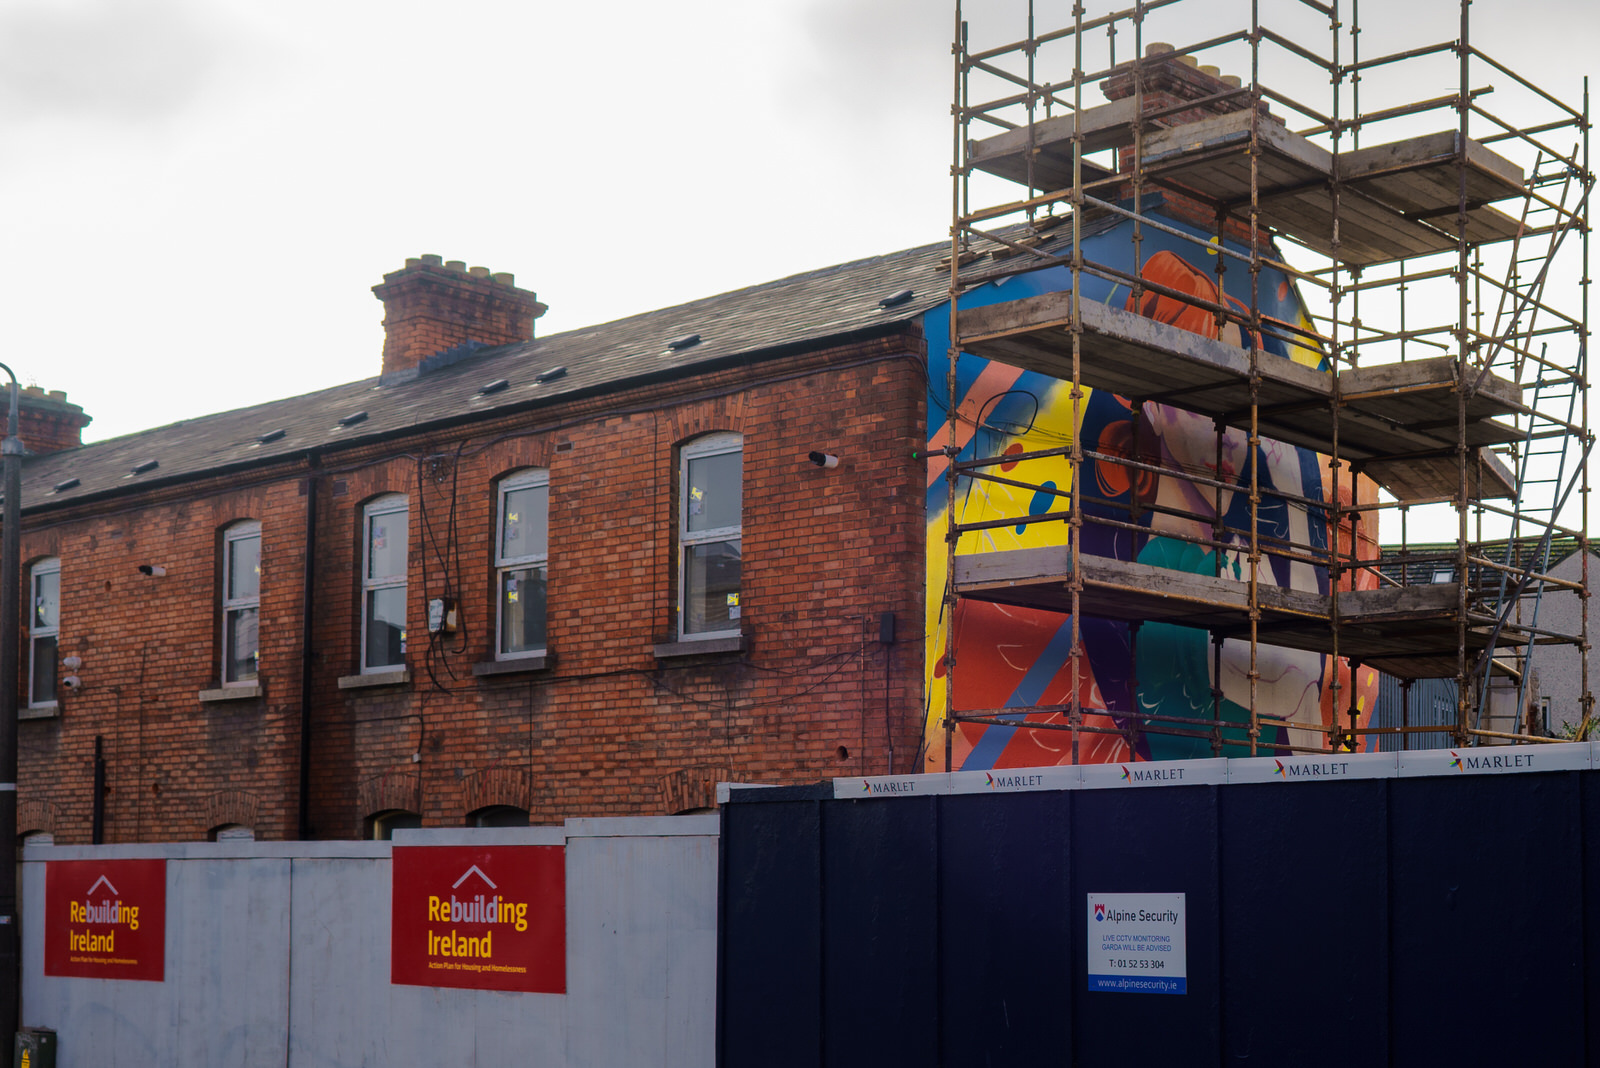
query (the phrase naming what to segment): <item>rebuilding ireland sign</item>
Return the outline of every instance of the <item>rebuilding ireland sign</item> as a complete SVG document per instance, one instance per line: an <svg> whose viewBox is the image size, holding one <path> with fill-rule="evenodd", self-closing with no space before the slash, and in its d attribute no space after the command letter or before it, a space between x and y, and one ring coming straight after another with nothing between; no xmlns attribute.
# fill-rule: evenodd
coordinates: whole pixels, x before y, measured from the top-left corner
<svg viewBox="0 0 1600 1068"><path fill-rule="evenodd" d="M44 973L53 976L161 981L164 977L166 862L162 859L51 861L46 864Z"/></svg>
<svg viewBox="0 0 1600 1068"><path fill-rule="evenodd" d="M565 880L563 846L395 846L392 857L391 981L395 984L565 994Z"/></svg>

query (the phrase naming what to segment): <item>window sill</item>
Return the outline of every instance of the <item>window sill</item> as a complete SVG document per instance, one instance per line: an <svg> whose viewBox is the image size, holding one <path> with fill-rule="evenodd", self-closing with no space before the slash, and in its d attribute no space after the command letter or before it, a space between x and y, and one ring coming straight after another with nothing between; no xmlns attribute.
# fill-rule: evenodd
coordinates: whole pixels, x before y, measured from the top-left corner
<svg viewBox="0 0 1600 1068"><path fill-rule="evenodd" d="M33 707L22 707L18 709L17 715L19 720L37 720L57 718L61 715L59 702L52 703Z"/></svg>
<svg viewBox="0 0 1600 1068"><path fill-rule="evenodd" d="M361 674L340 677L336 682L340 690L358 689L405 684L410 680L409 669Z"/></svg>
<svg viewBox="0 0 1600 1068"><path fill-rule="evenodd" d="M554 657L548 654L537 656L530 656L477 663L472 666L473 676L483 677L527 673L547 670L553 663Z"/></svg>
<svg viewBox="0 0 1600 1068"><path fill-rule="evenodd" d="M658 659L666 659L691 656L742 652L746 649L744 635L732 635L723 637L662 643L654 645L654 656Z"/></svg>
<svg viewBox="0 0 1600 1068"><path fill-rule="evenodd" d="M264 689L260 682L248 685L229 686L199 691L197 695L199 701L203 703L216 703L259 698L264 695Z"/></svg>

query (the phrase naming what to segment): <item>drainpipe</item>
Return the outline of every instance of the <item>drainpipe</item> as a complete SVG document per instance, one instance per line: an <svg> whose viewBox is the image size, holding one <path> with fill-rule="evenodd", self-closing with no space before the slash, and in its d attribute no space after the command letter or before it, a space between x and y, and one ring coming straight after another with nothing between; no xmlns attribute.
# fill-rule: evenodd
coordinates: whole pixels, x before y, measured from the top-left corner
<svg viewBox="0 0 1600 1068"><path fill-rule="evenodd" d="M9 411L5 437L0 447L4 479L3 534L0 538L0 637L0 1039L9 1044L19 1022L20 981L19 926L16 913L17 770L18 722L17 717L21 611L20 600L20 537L21 461L25 450L19 434L19 385L10 368L0 364L10 381Z"/></svg>
<svg viewBox="0 0 1600 1068"><path fill-rule="evenodd" d="M301 639L300 694L300 750L298 796L298 839L305 840L314 836L310 821L310 765L312 750L312 706L314 653L312 638L315 615L316 504L321 478L320 459L314 450L308 453L309 471L305 481L306 510L305 517Z"/></svg>
<svg viewBox="0 0 1600 1068"><path fill-rule="evenodd" d="M95 845L104 844L104 825L105 763L103 755L103 735L96 735L93 768L93 792L91 814L91 842Z"/></svg>

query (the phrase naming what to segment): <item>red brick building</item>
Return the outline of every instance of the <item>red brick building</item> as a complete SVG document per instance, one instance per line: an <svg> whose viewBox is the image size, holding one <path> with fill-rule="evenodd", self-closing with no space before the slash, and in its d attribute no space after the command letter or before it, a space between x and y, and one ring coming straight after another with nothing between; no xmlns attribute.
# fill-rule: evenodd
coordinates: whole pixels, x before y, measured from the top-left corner
<svg viewBox="0 0 1600 1068"><path fill-rule="evenodd" d="M537 340L532 325L544 308L509 276L422 256L376 286L388 331L380 377L79 447L83 414L55 393L41 398L23 478L24 629L19 831L84 843L94 834L96 745L103 761L103 840L190 840L248 830L261 839L358 837L415 821L430 825L678 812L711 806L717 779L778 781L916 769L921 735L925 364L917 316L943 299L936 247L839 267Z"/></svg>

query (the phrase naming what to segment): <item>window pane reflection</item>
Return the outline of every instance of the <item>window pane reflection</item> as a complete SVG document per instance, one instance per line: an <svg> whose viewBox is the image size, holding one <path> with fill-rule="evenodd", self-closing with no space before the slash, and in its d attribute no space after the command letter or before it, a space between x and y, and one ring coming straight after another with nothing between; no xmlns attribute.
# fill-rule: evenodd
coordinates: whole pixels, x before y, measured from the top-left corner
<svg viewBox="0 0 1600 1068"><path fill-rule="evenodd" d="M366 642L364 662L368 667L397 667L404 665L405 649L405 610L406 591L404 587L368 591L366 602Z"/></svg>
<svg viewBox="0 0 1600 1068"><path fill-rule="evenodd" d="M501 571L501 654L530 652L543 649L545 645L546 587L544 567Z"/></svg>
<svg viewBox="0 0 1600 1068"><path fill-rule="evenodd" d="M741 609L740 596L741 540L734 540L705 543L686 547L684 604L685 608L684 634L693 634L738 629Z"/></svg>

